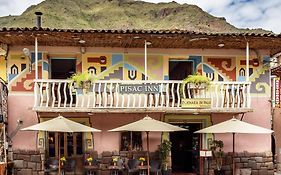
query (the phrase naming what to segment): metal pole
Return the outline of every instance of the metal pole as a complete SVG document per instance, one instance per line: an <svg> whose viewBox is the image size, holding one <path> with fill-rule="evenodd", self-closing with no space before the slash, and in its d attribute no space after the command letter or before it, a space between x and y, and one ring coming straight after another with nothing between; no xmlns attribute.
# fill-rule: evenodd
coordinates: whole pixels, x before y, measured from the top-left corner
<svg viewBox="0 0 281 175"><path fill-rule="evenodd" d="M35 37L35 79L38 79L38 46L37 37Z"/></svg>
<svg viewBox="0 0 281 175"><path fill-rule="evenodd" d="M146 131L147 137L147 175L150 175L150 164L149 151L149 131Z"/></svg>
<svg viewBox="0 0 281 175"><path fill-rule="evenodd" d="M234 162L235 154L235 133L232 133L233 139L233 154L232 158L233 170L232 169L233 175L235 175L235 160Z"/></svg>
<svg viewBox="0 0 281 175"><path fill-rule="evenodd" d="M249 79L249 44L247 41L246 48L246 80L248 83Z"/></svg>
<svg viewBox="0 0 281 175"><path fill-rule="evenodd" d="M4 143L4 146L3 144L4 148L4 155L5 169L5 174L7 175L8 168L7 163L7 152L5 151L7 151L6 136L6 126L7 125L3 124L3 135L4 139L3 137L4 141L3 139Z"/></svg>
<svg viewBox="0 0 281 175"><path fill-rule="evenodd" d="M145 39L145 80L147 80L147 43Z"/></svg>

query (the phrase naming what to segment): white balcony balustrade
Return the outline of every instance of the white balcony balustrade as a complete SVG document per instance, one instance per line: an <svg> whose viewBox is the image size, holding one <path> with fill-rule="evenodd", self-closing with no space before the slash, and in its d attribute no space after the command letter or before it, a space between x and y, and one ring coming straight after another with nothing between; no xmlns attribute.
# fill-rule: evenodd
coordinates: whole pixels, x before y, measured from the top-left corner
<svg viewBox="0 0 281 175"><path fill-rule="evenodd" d="M81 108L86 109L100 109L105 108L116 109L121 108L154 109L181 109L181 103L183 98L211 98L211 109L249 109L251 104L250 89L250 83L244 82L211 82L208 87L199 88L195 88L188 84L183 86L181 81L169 81L171 80L155 81L151 80L147 81L118 81L114 80L104 81L97 81L91 84L91 86L88 90L82 89L75 89L73 83L69 80L35 80L35 85L34 89L35 97L35 101L34 108L37 109L44 108L44 109L48 108L52 109L54 108L77 109ZM152 84L158 86L158 92L150 92L152 93L145 92L123 93L120 92L120 85L127 85L125 84L134 85L147 85Z"/></svg>

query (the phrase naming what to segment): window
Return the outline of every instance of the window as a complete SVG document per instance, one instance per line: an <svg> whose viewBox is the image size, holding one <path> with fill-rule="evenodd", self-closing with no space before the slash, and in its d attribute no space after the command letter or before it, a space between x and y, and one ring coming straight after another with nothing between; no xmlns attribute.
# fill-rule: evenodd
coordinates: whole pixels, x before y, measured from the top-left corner
<svg viewBox="0 0 281 175"><path fill-rule="evenodd" d="M142 133L140 132L122 132L121 135L121 151L138 150L136 151L142 150Z"/></svg>
<svg viewBox="0 0 281 175"><path fill-rule="evenodd" d="M83 154L83 143L82 138L83 134L81 133L61 133L59 134L60 138L60 150L61 156L73 157L74 156ZM48 137L49 157L56 157L58 154L58 150L56 146L54 145L58 144L58 133L50 132L49 133Z"/></svg>

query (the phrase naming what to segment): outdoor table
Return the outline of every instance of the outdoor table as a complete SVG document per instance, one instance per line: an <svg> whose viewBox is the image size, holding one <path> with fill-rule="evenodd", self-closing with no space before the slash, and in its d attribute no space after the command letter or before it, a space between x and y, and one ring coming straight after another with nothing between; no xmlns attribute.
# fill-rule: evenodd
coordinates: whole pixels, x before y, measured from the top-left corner
<svg viewBox="0 0 281 175"><path fill-rule="evenodd" d="M146 175L147 174L148 166L146 165L142 165L138 166L139 171L139 175Z"/></svg>
<svg viewBox="0 0 281 175"><path fill-rule="evenodd" d="M107 168L110 170L110 175L118 175L118 171L120 170L120 167L115 165L112 165Z"/></svg>
<svg viewBox="0 0 281 175"><path fill-rule="evenodd" d="M84 168L86 170L86 174L89 175L94 175L97 170L98 170L98 166L94 165L85 165Z"/></svg>

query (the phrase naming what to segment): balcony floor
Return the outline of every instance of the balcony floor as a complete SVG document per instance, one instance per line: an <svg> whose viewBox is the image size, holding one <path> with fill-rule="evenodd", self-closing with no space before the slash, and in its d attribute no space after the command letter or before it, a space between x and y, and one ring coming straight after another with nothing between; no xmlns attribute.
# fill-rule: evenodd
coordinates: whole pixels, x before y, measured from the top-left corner
<svg viewBox="0 0 281 175"><path fill-rule="evenodd" d="M202 114L219 113L238 114L242 113L253 112L253 108L243 108L239 109L235 108L211 109L192 109L172 108L161 108L159 107L154 109L148 108L98 108L94 109L90 108L62 108L64 107L58 108L38 107L33 108L33 110L37 112L55 112L53 113L62 112L68 112L72 113L76 112L83 113L157 113L178 114Z"/></svg>

